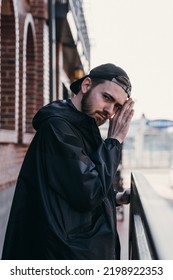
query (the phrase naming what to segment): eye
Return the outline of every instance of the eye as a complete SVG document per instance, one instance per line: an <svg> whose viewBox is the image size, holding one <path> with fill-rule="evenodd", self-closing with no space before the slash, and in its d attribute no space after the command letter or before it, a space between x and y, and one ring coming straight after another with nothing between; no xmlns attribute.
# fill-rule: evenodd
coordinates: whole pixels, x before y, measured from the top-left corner
<svg viewBox="0 0 173 280"><path fill-rule="evenodd" d="M110 97L106 94L103 94L104 99L107 101L111 101Z"/></svg>
<svg viewBox="0 0 173 280"><path fill-rule="evenodd" d="M103 94L104 99L109 99L109 97L107 95Z"/></svg>
<svg viewBox="0 0 173 280"><path fill-rule="evenodd" d="M122 109L123 106L121 104L117 103L115 105L116 108L121 109Z"/></svg>

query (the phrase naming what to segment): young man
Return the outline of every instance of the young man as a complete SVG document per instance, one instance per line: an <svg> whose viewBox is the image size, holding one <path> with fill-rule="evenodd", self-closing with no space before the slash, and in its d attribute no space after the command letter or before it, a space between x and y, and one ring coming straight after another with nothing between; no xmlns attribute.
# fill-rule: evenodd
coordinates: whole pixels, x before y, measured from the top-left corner
<svg viewBox="0 0 173 280"><path fill-rule="evenodd" d="M116 259L120 259L120 246L116 226L116 203L128 203L127 193L115 193L112 186L121 155L121 144L124 140L128 131L133 112L134 101L130 98L131 90L131 83L125 71L119 67L108 63L99 66L91 70L89 74L71 84L71 89L76 95L70 100L55 101L42 108L33 119L33 125L37 132L29 148L23 163L18 179L5 239L2 259L52 259L69 260ZM110 122L107 139L103 141L100 134L98 126L102 125L106 120Z"/></svg>

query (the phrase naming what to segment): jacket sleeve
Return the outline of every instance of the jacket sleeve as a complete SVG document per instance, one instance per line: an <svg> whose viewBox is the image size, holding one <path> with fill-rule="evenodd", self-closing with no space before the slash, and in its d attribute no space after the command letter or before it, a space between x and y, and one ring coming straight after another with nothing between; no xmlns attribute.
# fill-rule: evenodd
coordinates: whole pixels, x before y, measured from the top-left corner
<svg viewBox="0 0 173 280"><path fill-rule="evenodd" d="M57 117L43 125L38 135L40 134L41 144L38 148L41 155L44 167L44 171L47 181L47 185L51 188L66 201L71 204L71 206L79 211L83 211L90 210L98 206L110 190L120 159L121 149L121 145L116 139L106 139L98 148L95 154L90 159L84 150L81 139L76 134L73 127L63 120L59 120Z"/></svg>

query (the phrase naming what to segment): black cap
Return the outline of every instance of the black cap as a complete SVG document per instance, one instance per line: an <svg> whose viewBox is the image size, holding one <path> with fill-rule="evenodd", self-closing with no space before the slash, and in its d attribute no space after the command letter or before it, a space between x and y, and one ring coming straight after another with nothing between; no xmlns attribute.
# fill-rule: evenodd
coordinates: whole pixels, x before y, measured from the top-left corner
<svg viewBox="0 0 173 280"><path fill-rule="evenodd" d="M80 87L83 80L88 77L93 78L97 78L111 81L117 84L122 87L129 97L130 97L131 93L131 88L132 88L130 80L126 72L121 68L113 64L109 63L105 64L103 64L92 69L89 74L73 82L70 86L71 91L76 94L80 91Z"/></svg>

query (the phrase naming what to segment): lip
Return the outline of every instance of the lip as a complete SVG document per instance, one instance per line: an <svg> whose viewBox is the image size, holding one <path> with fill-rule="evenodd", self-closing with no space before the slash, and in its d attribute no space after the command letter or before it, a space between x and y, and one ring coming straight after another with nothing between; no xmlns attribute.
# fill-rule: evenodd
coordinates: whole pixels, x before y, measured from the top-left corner
<svg viewBox="0 0 173 280"><path fill-rule="evenodd" d="M106 121L107 120L106 116L100 113L97 113L97 114L101 119L102 121Z"/></svg>

